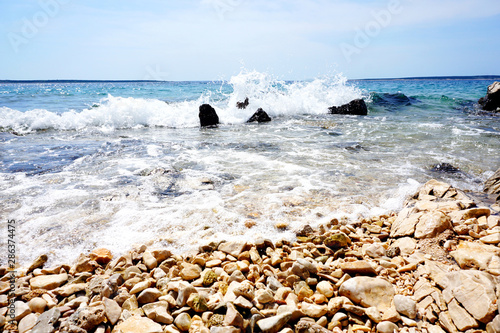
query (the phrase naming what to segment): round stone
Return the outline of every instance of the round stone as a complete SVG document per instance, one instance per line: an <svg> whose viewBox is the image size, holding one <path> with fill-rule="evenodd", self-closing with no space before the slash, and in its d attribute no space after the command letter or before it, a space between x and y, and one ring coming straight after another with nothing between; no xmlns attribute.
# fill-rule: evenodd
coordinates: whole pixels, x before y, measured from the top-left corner
<svg viewBox="0 0 500 333"><path fill-rule="evenodd" d="M334 294L334 289L332 285L329 281L320 281L316 287L316 290L323 295L328 298L332 297Z"/></svg>
<svg viewBox="0 0 500 333"><path fill-rule="evenodd" d="M42 313L44 312L47 305L47 303L43 298L39 297L35 297L28 302L28 305L31 311L35 313Z"/></svg>

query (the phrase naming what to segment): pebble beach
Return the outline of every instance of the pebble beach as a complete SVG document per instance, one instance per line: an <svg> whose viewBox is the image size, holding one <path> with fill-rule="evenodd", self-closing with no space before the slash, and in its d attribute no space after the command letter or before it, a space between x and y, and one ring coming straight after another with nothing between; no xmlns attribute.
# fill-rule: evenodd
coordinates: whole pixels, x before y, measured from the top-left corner
<svg viewBox="0 0 500 333"><path fill-rule="evenodd" d="M210 333L263 332L270 333L391 332L489 332L500 332L499 298L500 294L500 206L492 196L463 191L443 182L431 179L406 199L403 209L397 212L352 222L334 219L313 229L309 224L295 231L295 241L272 241L263 238L240 241L212 242L178 256L167 249L136 246L124 255L117 256L103 247L81 254L75 262L45 268L48 256L42 255L26 267L18 268L14 274L6 267L0 267L0 325L4 332L39 333L69 332L76 333Z"/></svg>

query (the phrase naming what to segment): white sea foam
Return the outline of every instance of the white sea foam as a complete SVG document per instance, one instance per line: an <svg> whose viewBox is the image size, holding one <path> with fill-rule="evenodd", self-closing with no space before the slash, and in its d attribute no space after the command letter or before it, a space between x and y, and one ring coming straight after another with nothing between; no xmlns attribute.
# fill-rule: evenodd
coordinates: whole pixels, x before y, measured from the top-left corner
<svg viewBox="0 0 500 333"><path fill-rule="evenodd" d="M234 91L221 100L212 100L210 91L203 92L196 100L169 103L156 99L149 99L114 96L110 95L98 102L98 107L81 110L70 110L66 112L57 113L44 109L35 109L23 112L5 107L0 108L0 123L4 129L13 130L22 133L46 129L67 130L99 129L104 131L146 127L169 127L173 128L194 127L199 126L198 110L200 104L209 103L215 107L222 124L237 124L245 122L260 106L271 116L291 116L303 114L324 114L330 106L346 103L353 99L361 97L361 91L355 87L346 84L346 79L339 75L332 78L322 78L307 82L288 83L274 79L266 73L244 71L228 81ZM247 96L251 102L247 109L241 110L236 107L236 101L243 101Z"/></svg>

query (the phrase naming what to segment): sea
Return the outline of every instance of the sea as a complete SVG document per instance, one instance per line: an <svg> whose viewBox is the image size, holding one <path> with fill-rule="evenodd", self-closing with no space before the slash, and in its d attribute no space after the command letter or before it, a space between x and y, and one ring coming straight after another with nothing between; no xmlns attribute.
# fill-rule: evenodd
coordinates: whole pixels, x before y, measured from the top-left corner
<svg viewBox="0 0 500 333"><path fill-rule="evenodd" d="M109 248L116 257L142 243L152 247L165 247L180 255L212 241L233 240L249 241L261 237L276 241L281 239L294 240L296 230L307 224L315 227L336 218L347 223L400 210L406 198L431 178L441 180L467 191L481 191L483 182L500 166L500 115L480 111L477 101L498 77L456 77L356 80L349 80L340 74L303 81L285 81L263 72L243 71L226 81L180 82L110 81L5 81L0 84L0 247L6 252L13 240L17 262L25 266L42 254L48 254L50 264L73 263L79 255L100 247ZM368 106L368 116L334 115L328 113L328 107L341 105L362 97ZM205 102L215 107L221 123L217 128L199 128L198 107ZM268 123L245 123L259 107L273 119ZM235 104L249 97L247 109L238 109ZM0 257L0 265L8 263L6 255Z"/></svg>

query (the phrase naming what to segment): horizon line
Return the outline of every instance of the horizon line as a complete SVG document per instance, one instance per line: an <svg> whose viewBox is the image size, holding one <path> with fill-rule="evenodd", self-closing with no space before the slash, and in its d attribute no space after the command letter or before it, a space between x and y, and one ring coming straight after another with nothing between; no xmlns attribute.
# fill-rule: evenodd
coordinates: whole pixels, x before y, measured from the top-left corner
<svg viewBox="0 0 500 333"><path fill-rule="evenodd" d="M131 79L117 80L100 79L96 80L82 79L38 79L34 80L30 79L26 80L16 80L6 79L0 81L1 84L10 83L93 83L97 82L106 83L126 83L139 82L150 83L173 82L224 82L228 80L135 80ZM424 76L400 77L378 78L367 78L349 79L346 81L370 81L393 80L441 80L445 79L450 80L469 80L473 79L477 80L500 79L500 75L471 75L469 76ZM281 80L287 82L296 82L314 80L312 79L306 79L302 80Z"/></svg>

